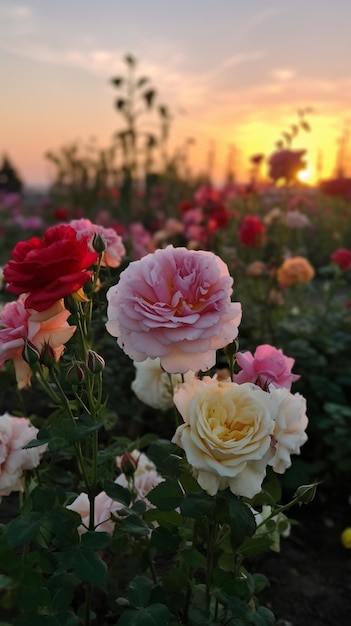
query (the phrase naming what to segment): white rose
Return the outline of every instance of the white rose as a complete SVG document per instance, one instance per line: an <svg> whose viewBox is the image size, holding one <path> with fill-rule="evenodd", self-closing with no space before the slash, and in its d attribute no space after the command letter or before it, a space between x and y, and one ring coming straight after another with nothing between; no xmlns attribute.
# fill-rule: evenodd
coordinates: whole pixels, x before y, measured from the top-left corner
<svg viewBox="0 0 351 626"><path fill-rule="evenodd" d="M280 552L280 536L287 537L290 535L291 525L288 519L284 513L279 513L271 518L273 508L269 505L263 505L261 512L259 512L251 508L254 515L257 528L254 534L254 538L263 535L268 537L272 540L272 544L270 545L270 549L275 552ZM269 521L265 523L267 519Z"/></svg>
<svg viewBox="0 0 351 626"><path fill-rule="evenodd" d="M252 383L237 384L229 381L219 381L206 376L201 380L194 378L182 385L174 394L174 402L186 423L178 427L172 441L184 450L188 461L192 466L199 485L211 495L215 495L219 489L229 488L234 494L251 498L259 492L266 472L267 463L271 455L271 437L274 427L274 421L271 415L274 411L271 395Z"/></svg>
<svg viewBox="0 0 351 626"><path fill-rule="evenodd" d="M275 425L273 435L273 444L274 456L268 461L275 472L282 474L287 468L291 466L290 454L300 454L300 448L307 440L307 435L305 431L308 424L308 419L306 413L306 399L299 393L292 394L287 389L281 388L275 388L271 385L269 389L269 393L276 405Z"/></svg>
<svg viewBox="0 0 351 626"><path fill-rule="evenodd" d="M179 374L168 375L161 367L159 358L154 359L148 358L144 361L140 362L134 362L136 372L136 376L130 387L139 399L149 406L156 409L166 410L172 407L173 403L173 392L182 382L182 376ZM193 372L188 372L184 376L185 381L195 375Z"/></svg>

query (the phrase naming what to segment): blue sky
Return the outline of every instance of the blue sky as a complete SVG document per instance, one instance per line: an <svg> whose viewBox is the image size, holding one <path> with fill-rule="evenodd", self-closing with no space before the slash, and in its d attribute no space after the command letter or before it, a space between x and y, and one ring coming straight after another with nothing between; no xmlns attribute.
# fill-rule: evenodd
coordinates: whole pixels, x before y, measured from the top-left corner
<svg viewBox="0 0 351 626"><path fill-rule="evenodd" d="M147 75L158 90L160 99L168 105L173 115L171 138L174 149L192 135L197 140L191 152L195 168L205 167L209 146L214 146L217 179L223 172L229 145L236 145L238 177L244 178L248 169L248 157L255 152L271 153L281 132L296 120L296 110L311 105L315 113L309 118L312 128L311 134L301 133L294 147L307 147L312 171L322 154L323 176L330 175L335 163L337 142L350 116L351 94L350 40L351 4L348 0L327 1L323 0L248 0L244 3L233 0L144 0L68 0L31 0L21 3L4 0L0 2L0 73L2 80L0 127L0 152L7 152L27 182L47 183L51 172L43 154L73 141L85 142L94 135L101 146L107 146L120 122L113 105L115 94L108 80L124 71L123 57L127 52L135 55L139 62L140 75Z"/></svg>

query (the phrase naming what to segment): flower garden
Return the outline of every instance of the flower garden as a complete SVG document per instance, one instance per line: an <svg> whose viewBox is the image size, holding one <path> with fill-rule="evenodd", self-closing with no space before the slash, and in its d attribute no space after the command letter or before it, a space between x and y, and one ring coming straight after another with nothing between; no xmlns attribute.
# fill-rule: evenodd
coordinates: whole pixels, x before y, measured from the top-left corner
<svg viewBox="0 0 351 626"><path fill-rule="evenodd" d="M351 468L350 348L351 202L349 192L299 185L294 174L302 168L292 150L279 150L272 162L271 179L240 186L231 180L221 186L186 176L173 167L136 184L132 167L124 169L122 183L113 186L98 167L100 186L73 184L66 166L66 184L56 182L44 199L3 191L1 196L0 427L0 588L1 626L32 626L244 625L267 626L277 623L274 602L263 603L270 577L258 568L267 554L277 555L298 530L295 519L319 501L327 511L348 500ZM334 532L346 561L351 543L351 509ZM83 157L75 156L84 171Z"/></svg>

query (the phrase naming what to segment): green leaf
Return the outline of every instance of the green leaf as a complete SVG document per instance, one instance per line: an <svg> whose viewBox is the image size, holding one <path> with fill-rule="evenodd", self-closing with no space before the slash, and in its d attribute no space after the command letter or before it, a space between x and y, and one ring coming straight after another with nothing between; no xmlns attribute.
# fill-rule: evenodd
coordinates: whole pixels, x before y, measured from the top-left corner
<svg viewBox="0 0 351 626"><path fill-rule="evenodd" d="M164 527L159 526L153 530L151 537L151 545L158 549L163 550L174 550L179 546L180 538L168 529Z"/></svg>
<svg viewBox="0 0 351 626"><path fill-rule="evenodd" d="M128 489L110 480L106 480L103 485L103 488L107 495L114 500L123 504L128 507L131 501L131 495Z"/></svg>
<svg viewBox="0 0 351 626"><path fill-rule="evenodd" d="M0 574L0 591L6 589L8 589L13 584L13 580L9 577L5 575Z"/></svg>
<svg viewBox="0 0 351 626"><path fill-rule="evenodd" d="M55 614L56 619L59 624L59 626L79 626L79 621L78 617L71 612L69 611L61 611Z"/></svg>
<svg viewBox="0 0 351 626"><path fill-rule="evenodd" d="M153 604L148 607L133 611L128 611L121 616L117 623L118 626L169 626L171 616L167 607L162 604Z"/></svg>
<svg viewBox="0 0 351 626"><path fill-rule="evenodd" d="M259 606L255 614L252 618L252 623L256 626L273 626L276 622L274 614L267 608L262 606Z"/></svg>
<svg viewBox="0 0 351 626"><path fill-rule="evenodd" d="M13 626L61 626L60 622L58 622L55 616L49 615L42 615L35 613L36 614L30 613L22 613L17 619Z"/></svg>
<svg viewBox="0 0 351 626"><path fill-rule="evenodd" d="M102 550L106 548L110 544L111 540L110 536L107 532L97 531L88 531L82 535L81 540L82 545L87 547L93 550Z"/></svg>
<svg viewBox="0 0 351 626"><path fill-rule="evenodd" d="M150 509L145 512L143 517L145 521L150 523L156 520L160 526L170 529L183 525L184 521L182 516L176 511L160 511L157 509Z"/></svg>
<svg viewBox="0 0 351 626"><path fill-rule="evenodd" d="M27 543L34 539L39 532L42 518L41 514L37 512L32 512L30 513L16 518L7 525L6 532L6 538L8 546L12 549Z"/></svg>
<svg viewBox="0 0 351 626"><path fill-rule="evenodd" d="M149 535L150 531L149 527L145 523L141 518L136 515L132 514L121 520L117 520L116 524L117 530L123 533L128 534L134 536L145 536Z"/></svg>
<svg viewBox="0 0 351 626"><path fill-rule="evenodd" d="M194 548L190 548L182 551L181 556L186 563L191 567L195 569L205 569L207 561L205 556L198 551L198 550Z"/></svg>
<svg viewBox="0 0 351 626"><path fill-rule="evenodd" d="M37 587L35 586L27 585L20 588L18 596L19 603L22 611L31 611L36 612L41 609L45 609L49 606L51 602L51 598L48 590L44 587Z"/></svg>
<svg viewBox="0 0 351 626"><path fill-rule="evenodd" d="M158 508L164 511L170 511L176 509L180 505L183 498L183 493L179 484L175 479L168 478L163 482L159 483L148 495L148 500Z"/></svg>
<svg viewBox="0 0 351 626"><path fill-rule="evenodd" d="M215 511L216 507L216 503L215 499L202 491L199 493L192 493L186 496L181 502L180 507L182 514L186 517L196 518L204 517L213 518Z"/></svg>
<svg viewBox="0 0 351 626"><path fill-rule="evenodd" d="M83 582L90 582L96 584L103 585L106 583L107 575L107 568L106 564L94 551L87 547L82 545L80 545L72 549L61 553L61 564L65 567L70 567L79 580Z"/></svg>
<svg viewBox="0 0 351 626"><path fill-rule="evenodd" d="M141 608L146 606L149 600L151 591L153 585L152 581L148 578L144 576L136 576L131 582L128 589L128 599L131 605L136 608Z"/></svg>
<svg viewBox="0 0 351 626"><path fill-rule="evenodd" d="M256 529L255 519L251 509L247 505L228 490L226 494L229 512L229 519L231 534L231 541L233 548L238 548L243 542L245 538L253 535Z"/></svg>

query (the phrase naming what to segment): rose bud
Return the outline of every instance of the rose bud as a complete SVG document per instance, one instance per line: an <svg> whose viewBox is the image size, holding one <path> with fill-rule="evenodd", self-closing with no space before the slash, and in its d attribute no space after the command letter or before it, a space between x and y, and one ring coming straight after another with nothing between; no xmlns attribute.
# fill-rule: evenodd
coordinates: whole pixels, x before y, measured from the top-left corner
<svg viewBox="0 0 351 626"><path fill-rule="evenodd" d="M40 360L41 363L50 369L54 366L56 362L55 353L52 347L47 343L45 343L43 349L41 353Z"/></svg>
<svg viewBox="0 0 351 626"><path fill-rule="evenodd" d="M125 475L126 477L130 477L133 476L137 468L138 462L138 460L134 458L132 454L131 454L127 452L121 456L120 463L120 467L122 471Z"/></svg>
<svg viewBox="0 0 351 626"><path fill-rule="evenodd" d="M95 251L99 254L100 254L105 251L106 247L106 243L104 239L101 235L101 234L97 232L94 236L92 241L92 245Z"/></svg>
<svg viewBox="0 0 351 626"><path fill-rule="evenodd" d="M87 358L87 366L90 371L95 374L101 373L104 369L105 365L105 361L101 355L94 351L89 349L88 351Z"/></svg>
<svg viewBox="0 0 351 626"><path fill-rule="evenodd" d="M37 347L28 339L27 340L26 338L24 347L22 352L22 356L24 360L28 365L32 366L37 364L40 360L40 353Z"/></svg>
<svg viewBox="0 0 351 626"><path fill-rule="evenodd" d="M85 377L85 373L84 370L79 363L76 362L68 369L66 377L69 384L73 386L78 385L82 383Z"/></svg>

